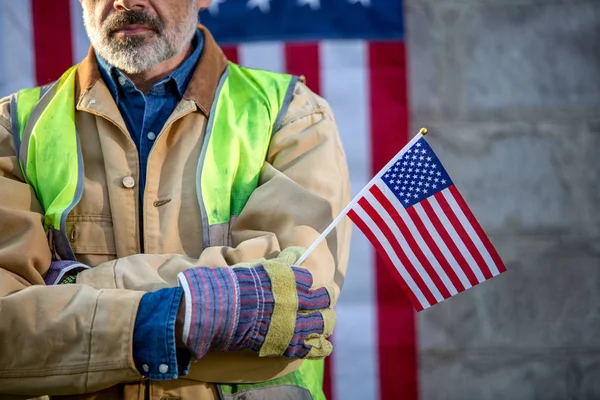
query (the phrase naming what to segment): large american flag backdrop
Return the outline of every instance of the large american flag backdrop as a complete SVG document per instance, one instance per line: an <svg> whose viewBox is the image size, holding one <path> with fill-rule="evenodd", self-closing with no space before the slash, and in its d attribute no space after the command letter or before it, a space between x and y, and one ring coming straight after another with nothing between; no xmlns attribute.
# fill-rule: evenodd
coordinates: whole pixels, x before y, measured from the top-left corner
<svg viewBox="0 0 600 400"><path fill-rule="evenodd" d="M230 59L243 65L306 76L309 87L326 98L334 110L348 159L354 195L408 142L407 66L404 33L402 0L213 0L211 8L200 13L201 21L210 28ZM337 309L338 322L334 336L334 355L328 359L325 386L328 399L417 399L418 379L414 309L388 268L384 266L365 237L355 228L347 277ZM85 57L89 44L82 25L80 0L0 0L0 97L22 88L47 83L58 78L66 68Z"/></svg>

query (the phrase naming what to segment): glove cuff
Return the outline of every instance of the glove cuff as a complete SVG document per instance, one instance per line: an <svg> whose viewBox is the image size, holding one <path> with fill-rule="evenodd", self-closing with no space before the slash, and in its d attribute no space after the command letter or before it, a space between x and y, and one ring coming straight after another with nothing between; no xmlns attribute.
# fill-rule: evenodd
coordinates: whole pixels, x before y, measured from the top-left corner
<svg viewBox="0 0 600 400"><path fill-rule="evenodd" d="M47 286L71 283L75 282L74 278L76 278L77 274L82 271L91 268L88 266L76 261L53 261L44 279Z"/></svg>
<svg viewBox="0 0 600 400"><path fill-rule="evenodd" d="M236 276L230 268L218 268L198 267L183 271L178 276L178 281L184 292L185 300L185 317L182 335L182 340L190 352L198 359L202 358L210 348L221 350L226 350L233 339L240 315L240 287Z"/></svg>

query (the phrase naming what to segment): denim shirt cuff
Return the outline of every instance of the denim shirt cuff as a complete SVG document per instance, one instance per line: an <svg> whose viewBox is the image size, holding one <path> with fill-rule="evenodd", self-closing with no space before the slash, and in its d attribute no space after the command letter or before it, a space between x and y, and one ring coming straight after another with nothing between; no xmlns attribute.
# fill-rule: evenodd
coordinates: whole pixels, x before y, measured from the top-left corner
<svg viewBox="0 0 600 400"><path fill-rule="evenodd" d="M183 292L180 287L159 290L145 294L142 298L139 306L134 328L133 345L133 356L136 366L142 375L151 380L173 380L188 374L191 363L191 357L187 349L176 349L175 330L176 318Z"/></svg>

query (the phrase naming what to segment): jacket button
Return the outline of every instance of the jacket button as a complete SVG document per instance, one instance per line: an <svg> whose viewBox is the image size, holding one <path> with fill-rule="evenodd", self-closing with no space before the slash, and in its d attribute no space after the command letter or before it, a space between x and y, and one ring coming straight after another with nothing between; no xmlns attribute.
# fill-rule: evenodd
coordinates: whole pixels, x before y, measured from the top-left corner
<svg viewBox="0 0 600 400"><path fill-rule="evenodd" d="M169 368L169 366L165 364L161 364L159 367L159 372L162 374L166 374L168 372Z"/></svg>
<svg viewBox="0 0 600 400"><path fill-rule="evenodd" d="M133 177L131 176L127 176L122 179L122 183L124 187L129 188L133 188L135 185L135 181Z"/></svg>

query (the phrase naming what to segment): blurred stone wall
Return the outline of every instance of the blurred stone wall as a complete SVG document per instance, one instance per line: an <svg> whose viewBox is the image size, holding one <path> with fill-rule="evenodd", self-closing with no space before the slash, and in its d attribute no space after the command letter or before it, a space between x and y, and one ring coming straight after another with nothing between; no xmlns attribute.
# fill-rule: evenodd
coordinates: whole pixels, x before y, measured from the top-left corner
<svg viewBox="0 0 600 400"><path fill-rule="evenodd" d="M506 263L509 272L419 315L420 385L422 400L555 399L600 399L600 1L506 0L406 0L407 35L413 132L423 125L430 129L430 141Z"/></svg>

